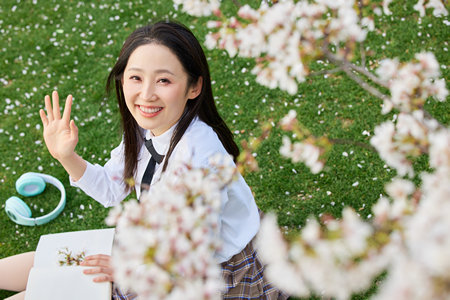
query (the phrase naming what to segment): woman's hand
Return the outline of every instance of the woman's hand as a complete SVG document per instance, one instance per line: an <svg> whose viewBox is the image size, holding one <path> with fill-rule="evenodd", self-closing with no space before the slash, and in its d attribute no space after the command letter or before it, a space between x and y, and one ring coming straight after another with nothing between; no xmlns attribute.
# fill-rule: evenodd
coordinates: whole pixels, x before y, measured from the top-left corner
<svg viewBox="0 0 450 300"><path fill-rule="evenodd" d="M85 260L79 265L83 266L87 266L92 267L83 271L84 274L101 274L101 276L98 276L93 279L94 282L104 282L113 281L113 269L111 265L111 256L102 254L96 254L98 255L93 255L85 257Z"/></svg>
<svg viewBox="0 0 450 300"><path fill-rule="evenodd" d="M70 120L71 109L72 105L72 97L70 94L66 100L63 115L61 118L58 92L54 91L52 94L53 107L49 95L45 96L45 107L47 112L47 116L42 108L40 111L40 115L44 129L44 133L43 133L45 142L50 153L55 159L61 161L70 157L73 156L75 148L78 142L78 129L73 120Z"/></svg>

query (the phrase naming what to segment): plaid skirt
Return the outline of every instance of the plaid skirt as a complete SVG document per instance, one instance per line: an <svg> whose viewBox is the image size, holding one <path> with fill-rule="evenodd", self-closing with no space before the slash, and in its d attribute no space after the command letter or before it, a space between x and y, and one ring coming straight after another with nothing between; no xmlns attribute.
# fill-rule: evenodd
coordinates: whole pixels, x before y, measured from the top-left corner
<svg viewBox="0 0 450 300"><path fill-rule="evenodd" d="M128 292L124 292L119 288L118 288L116 284L113 283L112 286L112 300L128 300L137 299L137 295L133 293Z"/></svg>
<svg viewBox="0 0 450 300"><path fill-rule="evenodd" d="M264 275L264 266L261 262L253 245L253 239L247 245L241 252L235 255L229 260L221 264L223 277L225 282L226 289L223 295L223 299L250 299L273 300L281 300L288 299L288 295L275 288L267 279Z"/></svg>
<svg viewBox="0 0 450 300"><path fill-rule="evenodd" d="M264 266L259 259L256 251L253 246L253 239L247 245L241 252L235 255L229 260L221 264L222 271L222 275L224 279L226 289L223 293L223 299L250 299L273 300L283 300L288 299L288 295L280 291L271 284L264 275ZM136 294L122 292L118 287L113 284L112 299L117 300L126 300L137 299Z"/></svg>

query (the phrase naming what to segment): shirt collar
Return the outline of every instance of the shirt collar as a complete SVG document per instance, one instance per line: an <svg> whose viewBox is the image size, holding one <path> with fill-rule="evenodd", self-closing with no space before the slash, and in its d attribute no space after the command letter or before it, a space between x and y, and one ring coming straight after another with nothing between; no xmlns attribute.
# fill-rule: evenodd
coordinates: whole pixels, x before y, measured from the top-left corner
<svg viewBox="0 0 450 300"><path fill-rule="evenodd" d="M178 124L178 122L176 122L171 128L162 134L158 136L154 136L152 132L150 130L146 130L145 133L145 137L148 141L148 139L152 139L153 145L158 154L162 155L166 155L173 133L175 129ZM196 115L191 122L190 126L189 127L199 119ZM187 128L186 133L188 130Z"/></svg>
<svg viewBox="0 0 450 300"><path fill-rule="evenodd" d="M148 139L152 139L153 145L158 154L164 155L167 153L172 136L175 128L178 123L176 123L168 130L162 134L158 136L154 136L150 130L146 130L145 135L145 137L148 141Z"/></svg>

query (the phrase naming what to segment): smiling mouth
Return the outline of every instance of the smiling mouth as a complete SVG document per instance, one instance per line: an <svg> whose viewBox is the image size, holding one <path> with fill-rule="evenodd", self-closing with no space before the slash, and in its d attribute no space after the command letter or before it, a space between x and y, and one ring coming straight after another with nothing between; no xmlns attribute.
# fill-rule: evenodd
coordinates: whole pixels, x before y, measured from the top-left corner
<svg viewBox="0 0 450 300"><path fill-rule="evenodd" d="M162 107L150 107L140 106L138 105L139 110L146 114L154 114L159 112L164 108Z"/></svg>

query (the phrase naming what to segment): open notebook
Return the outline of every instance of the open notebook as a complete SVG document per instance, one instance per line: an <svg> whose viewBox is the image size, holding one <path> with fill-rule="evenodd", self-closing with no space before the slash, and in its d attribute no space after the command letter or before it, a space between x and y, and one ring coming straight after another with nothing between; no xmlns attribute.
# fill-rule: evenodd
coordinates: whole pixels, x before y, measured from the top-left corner
<svg viewBox="0 0 450 300"><path fill-rule="evenodd" d="M25 300L40 300L44 299L49 300L91 300L96 300L111 299L111 283L107 282L100 283L96 283L92 281L95 275L87 275L82 272L87 267L77 266L60 266L59 260L65 256L58 253L62 250L67 252L66 248L75 255L84 251L86 256L96 254L106 254L111 255L113 239L114 239L114 229L106 229L79 231L51 234L41 236L36 251L34 265L29 275L26 292Z"/></svg>

